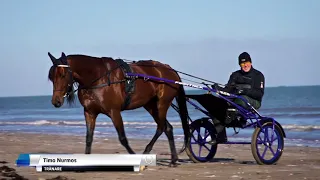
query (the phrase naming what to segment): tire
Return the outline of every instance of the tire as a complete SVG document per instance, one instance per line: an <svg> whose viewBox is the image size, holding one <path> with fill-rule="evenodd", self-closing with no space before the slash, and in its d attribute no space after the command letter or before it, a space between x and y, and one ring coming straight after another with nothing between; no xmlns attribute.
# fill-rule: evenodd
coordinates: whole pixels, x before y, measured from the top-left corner
<svg viewBox="0 0 320 180"><path fill-rule="evenodd" d="M259 165L270 165L275 164L279 160L282 155L284 147L284 135L280 126L275 123L274 126L274 131L272 128L274 123L270 122L264 122L261 127L256 127L252 136L251 150L254 158ZM263 150L265 151L269 149L270 150L274 150L269 152L273 154L270 159L265 159L261 154L259 151L261 149L257 146L261 144L263 145L267 145ZM268 144L270 146L271 143L271 147L275 141L276 143L277 141L277 145L276 149L268 148ZM268 139L263 138L260 136L261 132L264 136L264 131L268 134ZM272 134L277 136L276 140L273 137L274 141L274 142L270 143L270 141ZM270 132L272 133L270 135L269 132ZM262 142L263 143L258 143L258 142ZM264 130L268 130L269 131L266 131ZM263 153L264 154L267 152Z"/></svg>
<svg viewBox="0 0 320 180"><path fill-rule="evenodd" d="M192 142L192 140L198 136L199 132L195 130L199 130L200 128L204 128L206 133L211 139L215 138L215 129L212 123L206 118L201 118L203 119L198 119L194 121L190 124L190 127L191 135L188 141L186 148L186 153L191 160L195 163L198 163L210 161L215 155L217 151L217 143L216 145L212 145L208 144L208 141L202 137L201 138L201 142ZM199 145L200 147L200 154L201 152L203 147L208 150L208 154L203 157L201 157L197 156L193 149L192 145ZM193 136L194 132L196 132L197 136ZM200 135L201 133L203 131L200 131Z"/></svg>

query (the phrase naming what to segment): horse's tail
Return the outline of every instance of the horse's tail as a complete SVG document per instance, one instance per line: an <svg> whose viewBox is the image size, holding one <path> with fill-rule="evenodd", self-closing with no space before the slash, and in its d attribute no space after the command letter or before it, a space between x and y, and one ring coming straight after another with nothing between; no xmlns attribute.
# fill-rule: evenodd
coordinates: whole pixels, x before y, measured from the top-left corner
<svg viewBox="0 0 320 180"><path fill-rule="evenodd" d="M184 132L184 145L180 151L179 154L183 152L185 149L187 145L187 141L188 141L190 135L190 131L188 117L188 113L186 99L184 87L181 84L179 87L178 97L177 95L176 99L178 107L178 112L180 116L183 130Z"/></svg>

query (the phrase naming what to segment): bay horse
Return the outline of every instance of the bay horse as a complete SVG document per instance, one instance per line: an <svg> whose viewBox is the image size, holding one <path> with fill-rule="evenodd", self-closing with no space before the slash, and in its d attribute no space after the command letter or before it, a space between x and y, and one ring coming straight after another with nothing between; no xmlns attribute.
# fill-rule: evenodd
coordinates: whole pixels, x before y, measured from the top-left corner
<svg viewBox="0 0 320 180"><path fill-rule="evenodd" d="M156 131L152 139L146 147L143 153L146 154L150 153L155 143L164 131L168 139L171 153L171 160L169 166L175 167L178 156L175 145L172 126L167 119L167 112L174 98L176 98L177 103L184 133L184 146L186 145L190 132L189 128L185 92L182 85L165 83L165 82L142 79L129 79L125 75L125 70L130 70L135 73L143 74L179 81L181 80L177 72L173 70L170 66L154 60L141 60L131 63L126 63L120 59L114 59L110 57L95 57L87 55L75 54L66 56L63 51L60 58L55 58L49 51L48 54L53 64L50 69L48 75L49 80L53 83L53 91L51 103L57 108L61 107L64 103L64 98L70 104L74 102L75 98L75 93L74 86L78 88L78 95L79 101L83 107L86 124L86 137L85 154L90 154L92 145L96 119L99 114L103 114L111 118L117 132L120 143L124 146L129 154L136 154L129 145L125 132L121 112L125 110L131 110L142 107L152 116L157 125ZM127 89L131 84L132 91L128 92Z"/></svg>

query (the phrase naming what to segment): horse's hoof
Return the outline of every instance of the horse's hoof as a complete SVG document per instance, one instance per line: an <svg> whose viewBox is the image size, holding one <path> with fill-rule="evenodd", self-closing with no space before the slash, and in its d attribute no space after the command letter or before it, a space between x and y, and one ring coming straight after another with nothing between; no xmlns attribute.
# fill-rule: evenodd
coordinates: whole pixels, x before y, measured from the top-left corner
<svg viewBox="0 0 320 180"><path fill-rule="evenodd" d="M169 167L177 167L179 165L175 162L170 162L169 165Z"/></svg>
<svg viewBox="0 0 320 180"><path fill-rule="evenodd" d="M147 166L143 166L145 165L141 166L140 165L139 171L143 171L147 169L149 167Z"/></svg>
<svg viewBox="0 0 320 180"><path fill-rule="evenodd" d="M79 173L84 173L86 171L82 170L77 170L74 172Z"/></svg>

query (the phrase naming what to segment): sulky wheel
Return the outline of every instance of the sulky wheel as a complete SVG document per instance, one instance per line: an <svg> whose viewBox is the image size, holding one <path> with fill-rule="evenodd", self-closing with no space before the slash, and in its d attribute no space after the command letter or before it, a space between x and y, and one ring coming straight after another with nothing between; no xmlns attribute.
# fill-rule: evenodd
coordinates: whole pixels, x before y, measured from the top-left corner
<svg viewBox="0 0 320 180"><path fill-rule="evenodd" d="M263 164L268 165L275 164L280 158L283 152L284 144L284 135L280 126L275 123L273 127L273 122L264 122L261 127L256 127L256 128L252 136L252 142L251 147L252 153L255 159L258 164L263 165Z"/></svg>
<svg viewBox="0 0 320 180"><path fill-rule="evenodd" d="M197 163L202 162L206 162L212 159L215 155L217 151L217 145L210 145L208 142L212 139L210 138L215 138L215 130L213 124L206 118L201 118L203 119L198 119L194 121L190 124L190 128L191 132L190 137L188 143L186 147L186 152L189 157L193 162Z"/></svg>

